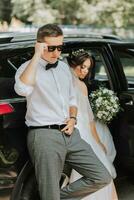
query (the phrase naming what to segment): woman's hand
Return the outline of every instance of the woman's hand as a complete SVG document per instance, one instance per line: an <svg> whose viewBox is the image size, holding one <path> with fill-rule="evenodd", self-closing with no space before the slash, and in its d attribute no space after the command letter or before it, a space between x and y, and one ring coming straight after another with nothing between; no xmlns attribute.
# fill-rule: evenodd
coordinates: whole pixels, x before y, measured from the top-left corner
<svg viewBox="0 0 134 200"><path fill-rule="evenodd" d="M66 120L65 123L67 124L61 131L61 132L65 132L65 134L70 135L71 135L74 129L75 123L76 125L76 120L74 118L70 118Z"/></svg>

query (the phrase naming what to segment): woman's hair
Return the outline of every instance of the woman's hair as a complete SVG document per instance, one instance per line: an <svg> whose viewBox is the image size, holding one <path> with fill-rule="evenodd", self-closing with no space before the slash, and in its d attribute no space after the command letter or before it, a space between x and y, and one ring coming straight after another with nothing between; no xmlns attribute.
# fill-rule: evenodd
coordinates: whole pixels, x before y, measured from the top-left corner
<svg viewBox="0 0 134 200"><path fill-rule="evenodd" d="M88 59L90 59L91 63L91 68L93 67L94 63L92 56L86 51L84 49L80 49L78 50L72 51L67 58L68 64L71 66L69 67L75 68L79 65L81 65Z"/></svg>
<svg viewBox="0 0 134 200"><path fill-rule="evenodd" d="M47 24L43 26L38 29L37 34L37 41L40 42L44 42L44 38L47 37L55 37L62 36L63 34L63 32L61 28L55 24Z"/></svg>

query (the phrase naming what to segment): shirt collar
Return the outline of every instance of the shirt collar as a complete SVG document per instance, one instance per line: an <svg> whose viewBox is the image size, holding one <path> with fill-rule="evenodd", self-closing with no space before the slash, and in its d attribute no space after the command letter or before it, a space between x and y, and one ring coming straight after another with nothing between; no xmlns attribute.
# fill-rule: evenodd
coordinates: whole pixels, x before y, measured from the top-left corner
<svg viewBox="0 0 134 200"><path fill-rule="evenodd" d="M39 64L41 64L42 67L43 65L44 69L48 63L47 61L41 58L40 57Z"/></svg>

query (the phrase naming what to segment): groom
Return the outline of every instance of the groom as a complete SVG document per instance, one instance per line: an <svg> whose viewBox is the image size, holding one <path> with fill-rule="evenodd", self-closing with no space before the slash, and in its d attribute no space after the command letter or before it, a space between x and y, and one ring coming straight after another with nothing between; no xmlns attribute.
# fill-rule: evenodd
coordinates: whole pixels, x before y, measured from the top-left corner
<svg viewBox="0 0 134 200"><path fill-rule="evenodd" d="M71 76L68 66L61 61L57 61L60 55L63 47L63 32L57 25L51 24L47 24L40 28L37 33L37 41L35 45L35 52L32 59L23 64L18 70L15 77L16 81L15 86L15 90L19 95L26 96L27 102L26 124L29 128L28 137L28 147L31 158L35 168L36 177L38 183L41 200L78 200L89 194L90 194L110 183L111 177L105 167L98 159L91 148L80 136L78 130L74 127L76 123L77 107L76 99ZM83 175L83 177L60 190L59 183L65 162L81 174Z"/></svg>

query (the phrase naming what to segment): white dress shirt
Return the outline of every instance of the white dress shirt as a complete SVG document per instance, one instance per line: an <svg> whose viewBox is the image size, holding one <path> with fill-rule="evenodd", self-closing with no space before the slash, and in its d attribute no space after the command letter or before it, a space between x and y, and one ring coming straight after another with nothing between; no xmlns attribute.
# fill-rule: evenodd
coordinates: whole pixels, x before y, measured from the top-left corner
<svg viewBox="0 0 134 200"><path fill-rule="evenodd" d="M26 122L27 126L41 126L55 124L63 124L65 120L69 117L69 110L70 106L75 106L77 107L75 91L73 87L72 76L70 72L69 68L67 64L61 61L58 62L58 66L56 68L52 68L48 70L44 69L47 63L44 59L40 59L38 63L36 77L36 82L34 86L27 85L23 83L20 79L20 76L30 61L28 61L25 63L21 65L21 66L17 71L15 78L16 83L15 84L15 92L22 96L26 96L27 102Z"/></svg>

